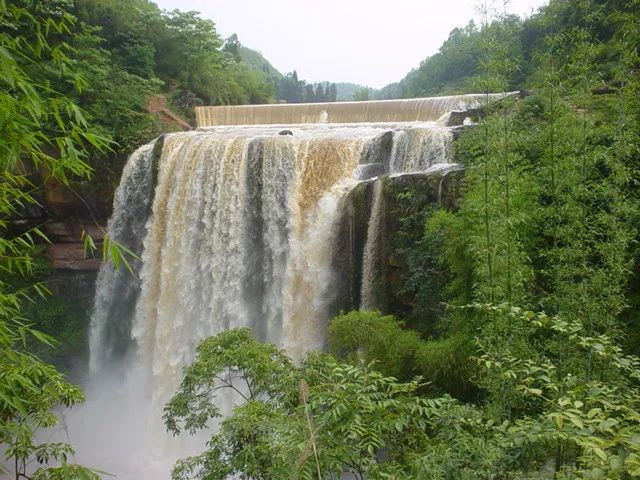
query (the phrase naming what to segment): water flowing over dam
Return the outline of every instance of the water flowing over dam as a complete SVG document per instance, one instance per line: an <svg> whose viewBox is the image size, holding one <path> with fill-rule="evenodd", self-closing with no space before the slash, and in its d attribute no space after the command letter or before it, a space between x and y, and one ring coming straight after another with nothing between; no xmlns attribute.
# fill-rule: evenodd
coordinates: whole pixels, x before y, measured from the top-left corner
<svg viewBox="0 0 640 480"><path fill-rule="evenodd" d="M351 102L314 103L237 106L196 107L196 120L198 128L219 125L295 124L314 123L356 123L389 122L423 122L434 121L448 112L468 110L480 106L484 102L502 97L506 94L470 94L438 97Z"/></svg>
<svg viewBox="0 0 640 480"><path fill-rule="evenodd" d="M100 271L91 326L91 380L86 413L99 408L100 425L91 424L89 412L71 422L75 430L92 429L105 445L92 444L91 452L79 452L93 465L126 478L167 478L170 464L190 449L182 440L169 438L162 427L162 408L179 383L181 370L193 357L198 341L229 328L250 327L256 337L283 347L297 360L308 350L323 348L328 320L340 310L375 306L376 257L384 207L379 176L433 171L440 175L452 162L453 129L446 126L445 108L464 110L478 106L478 96L429 101L420 121L400 122L411 115L404 111L390 118L374 113L383 106L365 105L348 114L339 104L316 107L328 112L328 121L372 118L376 123L303 123L319 112L306 105L307 112L293 119L291 111L265 107L212 107L197 114L200 124L273 121L283 125L218 126L164 136L132 154L123 173L108 228L110 237L134 251L141 259L132 261L133 274L108 262ZM352 229L346 222L350 193L363 184L371 188L372 200L363 215L368 219L366 245L354 245Z"/></svg>

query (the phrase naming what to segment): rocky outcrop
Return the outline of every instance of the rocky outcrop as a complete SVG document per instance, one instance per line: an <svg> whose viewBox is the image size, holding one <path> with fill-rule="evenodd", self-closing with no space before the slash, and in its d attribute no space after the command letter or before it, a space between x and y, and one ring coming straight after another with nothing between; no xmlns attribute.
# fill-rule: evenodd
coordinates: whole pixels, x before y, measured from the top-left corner
<svg viewBox="0 0 640 480"><path fill-rule="evenodd" d="M46 223L43 228L45 234L52 243L46 249L46 257L53 268L57 270L86 271L97 271L100 266L101 243L104 237L104 225L91 222L83 222L76 220L57 220ZM83 240L86 236L90 236L96 247L96 252L88 251L85 247Z"/></svg>
<svg viewBox="0 0 640 480"><path fill-rule="evenodd" d="M359 308L362 271L362 262L366 239L370 212L373 201L373 189L374 179L366 182L361 182L352 189L344 200L341 206L341 216L339 220L339 228L337 234L337 243L332 261L332 266L335 272L334 279L338 284L336 290L338 294L333 314L337 314L340 309L348 311Z"/></svg>
<svg viewBox="0 0 640 480"><path fill-rule="evenodd" d="M388 171L393 145L393 131L388 131L378 136L371 141L366 143L363 149L360 161L360 165L369 164L380 164L384 165L386 171Z"/></svg>
<svg viewBox="0 0 640 480"><path fill-rule="evenodd" d="M386 174L387 168L383 163L367 163L359 165L355 175L358 180L366 180Z"/></svg>
<svg viewBox="0 0 640 480"><path fill-rule="evenodd" d="M388 175L362 182L355 186L344 200L341 209L342 213L337 234L337 245L332 263L339 292L334 311L356 309L360 307L364 252L373 204L373 192L375 182L382 182L384 202L382 225L378 233L379 263L377 270L381 276L376 283L376 295L380 309L389 312L399 312L410 309L415 299L398 294L398 283L407 267L395 254L394 236L407 227L403 224L408 211L428 208L454 210L458 208L464 172L463 167L456 165L438 165L426 172L405 174Z"/></svg>
<svg viewBox="0 0 640 480"><path fill-rule="evenodd" d="M113 188L82 184L72 187L67 186L53 180L44 181L43 198L43 216L40 220L42 224L41 229L52 243L46 247L46 257L54 270L69 270L79 272L94 272L98 270L100 265L101 243L103 239L106 221L110 214L112 205ZM84 239L89 235L96 247L97 253L85 252Z"/></svg>
<svg viewBox="0 0 640 480"><path fill-rule="evenodd" d="M31 183L42 186L35 194L36 203L24 206L8 223L7 233L12 237L30 232L33 239L41 242L44 252L44 257L51 269L46 280L48 288L54 293L76 303L90 306L94 293L94 287L98 269L101 263L100 259L106 221L111 212L113 189L105 183L87 182L76 182L72 187L64 185L50 178L35 173L30 176ZM96 248L95 252L85 251L83 239L86 235L90 235ZM48 243L32 232L36 228L47 237Z"/></svg>

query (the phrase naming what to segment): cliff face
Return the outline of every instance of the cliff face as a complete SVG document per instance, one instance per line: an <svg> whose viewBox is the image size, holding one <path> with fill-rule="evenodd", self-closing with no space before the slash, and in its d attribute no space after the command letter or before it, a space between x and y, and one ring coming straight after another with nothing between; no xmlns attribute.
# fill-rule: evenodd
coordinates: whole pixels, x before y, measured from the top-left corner
<svg viewBox="0 0 640 480"><path fill-rule="evenodd" d="M113 188L99 187L99 183L75 183L71 188L33 173L30 179L32 184L40 187L35 197L37 204L24 206L16 217L8 222L6 235L16 236L37 228L46 235L48 242L41 240L35 255L37 267L29 281L43 282L53 295L44 299L32 295L33 302L25 302L24 314L39 330L61 341L55 348L35 342L30 342L29 346L35 354L47 362L55 364L78 382L86 369L88 354L88 330L98 270L101 264L102 244L106 222L112 207ZM95 252L86 252L83 242L83 234L90 235L96 247ZM41 238L35 234L31 236L36 240Z"/></svg>
<svg viewBox="0 0 640 480"><path fill-rule="evenodd" d="M70 187L48 178L40 173L34 173L31 177L32 183L40 188L37 196L38 204L25 207L19 217L12 219L9 234L18 234L38 226L51 242L45 246L45 259L52 269L50 281L54 293L68 294L72 296L78 295L89 300L93 298L95 278L101 263L102 247L107 221L112 214L114 192L121 172L127 159L118 156L109 160L112 170L108 172L97 167L93 179L89 181L76 182ZM162 131L190 130L192 126L170 109L166 95L153 95L147 99L145 108L153 117L158 129ZM82 238L86 235L90 236L96 247L95 252L87 252ZM68 278L76 278L82 286L79 291L76 284L73 288L66 288Z"/></svg>
<svg viewBox="0 0 640 480"><path fill-rule="evenodd" d="M82 272L89 276L94 275L99 268L100 262L99 258L106 222L110 214L113 195L113 188L106 187L98 188L92 185L80 185L78 191L54 181L48 181L44 183L43 207L42 212L44 224L43 228L44 232L52 243L46 248L46 257L54 270ZM82 241L85 235L90 235L97 247L96 253L86 252Z"/></svg>
<svg viewBox="0 0 640 480"><path fill-rule="evenodd" d="M338 236L339 244L333 259L336 281L340 282L340 294L336 301L335 314L341 309L346 310L359 309L362 305L362 286L364 279L365 250L367 241L376 241L376 264L372 267L375 277L373 284L373 295L375 299L375 308L387 313L406 315L418 303L415 294L405 289L404 285L412 267L403 252L413 247L414 243L423 241L424 224L429 215L439 209L457 210L464 173L461 166L424 173L393 175L383 175L376 180L360 183L346 198ZM380 216L376 221L373 214L375 182L381 182L382 205ZM371 234L370 224L374 221L379 222L375 239L366 238ZM435 286L432 297L437 298L440 293Z"/></svg>
<svg viewBox="0 0 640 480"><path fill-rule="evenodd" d="M107 186L99 187L95 184L83 183L76 184L71 188L49 179L45 179L38 175L33 175L32 184L42 186L36 197L38 204L25 206L18 217L9 222L8 235L17 235L38 227L50 241L42 245L45 261L51 268L45 279L48 288L56 295L67 297L73 302L89 305L93 296L96 276L99 268L104 228L112 207L113 188ZM85 251L83 235L90 235L96 246L96 252Z"/></svg>

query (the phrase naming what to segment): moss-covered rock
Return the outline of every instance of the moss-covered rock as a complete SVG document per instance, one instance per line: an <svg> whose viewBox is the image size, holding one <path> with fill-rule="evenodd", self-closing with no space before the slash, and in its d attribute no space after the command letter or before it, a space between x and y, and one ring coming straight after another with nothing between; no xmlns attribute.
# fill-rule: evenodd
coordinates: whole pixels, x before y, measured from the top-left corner
<svg viewBox="0 0 640 480"><path fill-rule="evenodd" d="M450 210L457 209L463 175L462 168L448 168L430 172L383 176L359 183L345 198L342 208L333 263L338 293L335 312L360 308L364 254L373 208L375 182L382 182L382 210L376 245L377 254L373 290L376 305L381 311L408 317L418 330L425 332L431 331L428 325L436 323L442 313L439 301L445 278L438 278L436 270L440 264L436 245L430 245L424 234L424 226L430 214L441 208ZM424 283L423 276L431 273L437 276ZM426 284L432 291L417 291ZM414 321L411 312L416 312Z"/></svg>

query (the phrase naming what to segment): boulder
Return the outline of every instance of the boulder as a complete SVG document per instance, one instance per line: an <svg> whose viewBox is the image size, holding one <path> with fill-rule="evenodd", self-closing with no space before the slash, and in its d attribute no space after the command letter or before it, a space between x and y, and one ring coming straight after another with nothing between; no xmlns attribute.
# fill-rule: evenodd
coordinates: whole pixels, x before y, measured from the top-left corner
<svg viewBox="0 0 640 480"><path fill-rule="evenodd" d="M387 172L393 145L393 131L386 131L365 144L360 159L360 164L372 164L379 163L385 166Z"/></svg>
<svg viewBox="0 0 640 480"><path fill-rule="evenodd" d="M382 175L386 173L386 166L382 163L370 163L368 164L360 164L356 170L355 175L358 180L366 180L374 178Z"/></svg>
<svg viewBox="0 0 640 480"><path fill-rule="evenodd" d="M43 229L49 240L55 243L77 243L82 241L83 232L91 237L95 242L103 240L105 233L106 225L97 225L92 222L85 223L69 221L53 221L45 224Z"/></svg>

